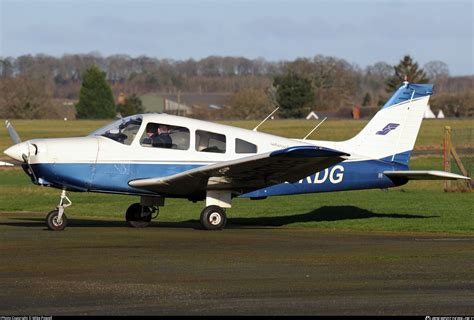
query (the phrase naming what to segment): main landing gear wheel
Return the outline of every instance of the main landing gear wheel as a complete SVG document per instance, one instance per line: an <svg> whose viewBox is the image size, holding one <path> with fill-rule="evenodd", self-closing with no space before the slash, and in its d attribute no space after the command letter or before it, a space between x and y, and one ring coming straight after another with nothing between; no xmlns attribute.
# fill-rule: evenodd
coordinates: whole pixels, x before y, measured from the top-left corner
<svg viewBox="0 0 474 320"><path fill-rule="evenodd" d="M55 231L62 231L67 225L67 218L65 214L63 212L61 219L59 219L59 210L57 209L50 212L49 213L46 218L46 222L48 229Z"/></svg>
<svg viewBox="0 0 474 320"><path fill-rule="evenodd" d="M139 203L134 203L127 209L126 214L126 220L129 226L135 228L142 228L146 227L150 224L152 217L152 211L148 206L143 206Z"/></svg>
<svg viewBox="0 0 474 320"><path fill-rule="evenodd" d="M225 227L227 220L226 214L224 209L220 207L215 205L211 205L203 209L201 213L200 222L204 229L209 230L217 230L222 229Z"/></svg>

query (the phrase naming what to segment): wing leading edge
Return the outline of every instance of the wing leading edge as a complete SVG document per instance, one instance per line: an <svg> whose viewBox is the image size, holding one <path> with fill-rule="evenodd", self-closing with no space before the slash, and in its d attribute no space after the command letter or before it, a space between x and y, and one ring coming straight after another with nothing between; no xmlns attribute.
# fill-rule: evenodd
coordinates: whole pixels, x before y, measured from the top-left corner
<svg viewBox="0 0 474 320"><path fill-rule="evenodd" d="M297 146L270 152L264 153L229 161L222 162L204 166L173 175L164 177L133 180L129 182L129 186L143 189L165 195L203 197L207 190L229 190L236 194L242 194L284 182L295 182L307 176L345 160L349 154L328 148L313 146Z"/></svg>

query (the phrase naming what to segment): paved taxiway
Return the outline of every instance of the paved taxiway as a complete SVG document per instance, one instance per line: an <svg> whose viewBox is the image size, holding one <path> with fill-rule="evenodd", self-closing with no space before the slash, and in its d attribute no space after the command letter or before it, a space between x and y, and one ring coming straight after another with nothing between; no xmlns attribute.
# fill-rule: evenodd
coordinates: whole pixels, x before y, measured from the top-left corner
<svg viewBox="0 0 474 320"><path fill-rule="evenodd" d="M48 232L44 225L44 214L2 213L0 217L0 315L26 314L37 315L121 314L190 315L293 315L361 314L460 315L474 314L474 237L430 234L359 233L312 229L239 226L231 221L228 230L213 232L199 230L199 222L169 223L155 223L149 228L140 230L127 228L124 222L107 220L87 220L71 217L69 227L63 232Z"/></svg>

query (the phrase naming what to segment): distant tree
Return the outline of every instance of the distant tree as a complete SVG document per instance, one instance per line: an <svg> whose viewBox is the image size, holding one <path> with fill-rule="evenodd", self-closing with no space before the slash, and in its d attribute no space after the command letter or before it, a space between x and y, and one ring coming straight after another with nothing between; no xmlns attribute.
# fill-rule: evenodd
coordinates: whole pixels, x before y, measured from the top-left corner
<svg viewBox="0 0 474 320"><path fill-rule="evenodd" d="M384 62L378 62L374 64L366 67L366 75L374 77L378 79L386 79L393 76L394 74L394 67Z"/></svg>
<svg viewBox="0 0 474 320"><path fill-rule="evenodd" d="M369 92L367 92L364 97L363 99L362 106L370 106L372 101L372 100L371 96Z"/></svg>
<svg viewBox="0 0 474 320"><path fill-rule="evenodd" d="M474 117L474 107L472 103L474 100L474 89L469 90L471 91L466 91L459 93L446 92L442 93L438 93L432 97L434 99L430 99L430 103L432 110L443 110L445 116L449 117L453 116L458 117Z"/></svg>
<svg viewBox="0 0 474 320"><path fill-rule="evenodd" d="M355 67L344 60L329 56L316 55L313 59L300 58L286 64L287 71L292 71L305 78L311 80L312 87L314 91L314 99L312 102L313 106L319 110L324 110L337 109L350 105L354 102L358 87L357 83L358 75Z"/></svg>
<svg viewBox="0 0 474 320"><path fill-rule="evenodd" d="M426 70L426 72L429 78L433 80L437 80L441 78L444 78L449 76L449 69L448 65L444 62L440 61L430 61L424 65L424 70Z"/></svg>
<svg viewBox="0 0 474 320"><path fill-rule="evenodd" d="M263 90L255 89L246 89L233 94L230 98L228 102L230 106L226 113L227 118L247 120L262 119L270 113L274 108L271 102Z"/></svg>
<svg viewBox="0 0 474 320"><path fill-rule="evenodd" d="M11 77L13 73L13 64L12 62L13 58L6 58L2 59L0 56L0 78L2 78Z"/></svg>
<svg viewBox="0 0 474 320"><path fill-rule="evenodd" d="M311 81L301 76L294 72L290 71L283 75L275 77L274 82L274 86L277 87L277 101L280 107L279 114L284 118L300 118L306 116L309 111L311 106L314 101L314 92Z"/></svg>
<svg viewBox="0 0 474 320"><path fill-rule="evenodd" d="M117 110L121 115L123 117L140 113L144 113L144 108L141 100L136 94L132 94L130 97L126 97L124 103L122 104L118 104L117 106Z"/></svg>
<svg viewBox="0 0 474 320"><path fill-rule="evenodd" d="M410 56L406 54L403 58L398 65L394 66L395 75L387 80L387 84L386 88L387 92L392 92L399 87L405 80L405 76L408 82L415 83L428 83L429 79L423 70L418 67L418 63L414 62Z"/></svg>
<svg viewBox="0 0 474 320"><path fill-rule="evenodd" d="M52 91L48 84L43 81L21 77L12 77L10 78L0 79L0 118L13 118L24 119L47 118L53 118L55 117L53 113Z"/></svg>
<svg viewBox="0 0 474 320"><path fill-rule="evenodd" d="M78 119L98 119L111 118L115 117L115 109L116 109L112 91L105 78L105 74L97 66L89 67L84 74L82 85L80 91L79 101L76 106L77 116Z"/></svg>
<svg viewBox="0 0 474 320"><path fill-rule="evenodd" d="M370 65L366 67L365 71L359 79L358 83L358 87L357 91L361 93L365 92L370 94L371 98L371 104L383 105L385 100L387 99L386 83L389 78L393 77L394 73L394 67L384 62L377 62L376 64Z"/></svg>

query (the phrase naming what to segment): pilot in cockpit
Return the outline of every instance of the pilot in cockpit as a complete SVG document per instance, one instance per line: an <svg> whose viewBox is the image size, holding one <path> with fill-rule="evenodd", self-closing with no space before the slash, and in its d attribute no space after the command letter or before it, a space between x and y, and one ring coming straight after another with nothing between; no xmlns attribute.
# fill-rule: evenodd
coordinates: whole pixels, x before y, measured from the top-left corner
<svg viewBox="0 0 474 320"><path fill-rule="evenodd" d="M154 147L165 148L172 148L172 140L170 136L170 130L169 126L162 124L149 123L145 129L146 137L142 141L142 145L150 145Z"/></svg>
<svg viewBox="0 0 474 320"><path fill-rule="evenodd" d="M157 135L154 136L152 145L155 147L170 148L172 147L172 140L170 136L170 130L169 126L161 124L158 127L157 131Z"/></svg>
<svg viewBox="0 0 474 320"><path fill-rule="evenodd" d="M153 123L149 123L146 128L145 130L146 134L146 137L142 140L142 144L148 145L152 145L153 143L153 137L157 134L157 130L158 126L157 125Z"/></svg>

